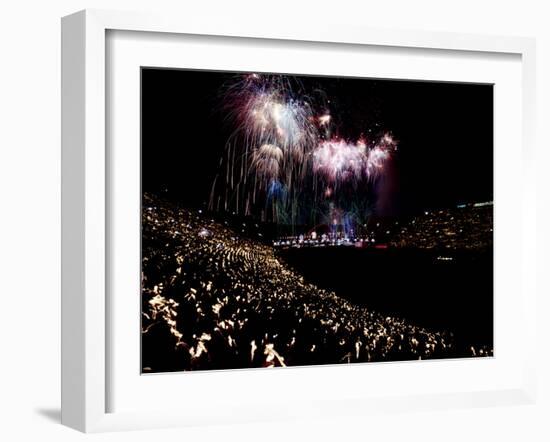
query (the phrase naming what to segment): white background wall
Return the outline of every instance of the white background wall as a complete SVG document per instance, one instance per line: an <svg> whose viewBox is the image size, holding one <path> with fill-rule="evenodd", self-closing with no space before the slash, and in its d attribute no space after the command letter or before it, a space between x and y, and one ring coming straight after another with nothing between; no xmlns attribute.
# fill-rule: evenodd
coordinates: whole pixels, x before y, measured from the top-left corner
<svg viewBox="0 0 550 442"><path fill-rule="evenodd" d="M199 13L221 15L231 20L251 20L313 22L323 27L332 22L369 25L375 27L418 29L534 36L538 45L538 112L539 272L540 294L550 294L545 272L549 266L548 237L549 214L547 201L549 153L546 132L550 114L550 14L544 1L525 0L509 2L502 1L463 0L454 2L419 0L359 0L355 1L241 0L192 2L161 0L55 0L49 1L21 0L1 3L0 12L0 261L0 439L7 441L28 440L82 440L85 436L59 425L60 291L60 17L86 7L169 12L175 14ZM93 440L148 440L162 437L193 440L261 440L299 439L344 440L348 438L382 438L386 440L533 440L550 440L550 430L546 423L550 415L550 366L548 354L550 340L546 318L550 315L548 299L541 295L539 315L541 357L537 362L541 372L539 405L530 406L366 416L362 419L265 424L96 435Z"/></svg>

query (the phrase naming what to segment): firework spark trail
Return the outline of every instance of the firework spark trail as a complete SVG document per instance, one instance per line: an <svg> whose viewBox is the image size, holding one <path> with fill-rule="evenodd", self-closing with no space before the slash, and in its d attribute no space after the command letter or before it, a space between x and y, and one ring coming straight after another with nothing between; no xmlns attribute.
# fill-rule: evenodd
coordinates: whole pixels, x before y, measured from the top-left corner
<svg viewBox="0 0 550 442"><path fill-rule="evenodd" d="M272 144L264 144L257 149L253 151L252 158L252 165L256 172L256 176L270 183L279 179L279 174L284 155L283 151L279 146Z"/></svg>

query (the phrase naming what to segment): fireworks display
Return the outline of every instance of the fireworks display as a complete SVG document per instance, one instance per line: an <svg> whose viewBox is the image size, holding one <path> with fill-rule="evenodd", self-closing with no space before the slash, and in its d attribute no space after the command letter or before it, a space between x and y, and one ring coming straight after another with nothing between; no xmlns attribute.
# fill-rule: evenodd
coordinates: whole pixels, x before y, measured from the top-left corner
<svg viewBox="0 0 550 442"><path fill-rule="evenodd" d="M493 356L493 237L492 170L493 86L417 81L143 68L142 75L141 351L142 374L192 370L231 369ZM465 155L464 145L476 156Z"/></svg>
<svg viewBox="0 0 550 442"><path fill-rule="evenodd" d="M372 196L373 183L384 173L385 166L397 149L397 143L389 132L383 133L377 140L368 140L360 134L354 142L337 136L341 125L336 125L329 109L330 103L325 94L318 91L308 92L296 77L266 74L248 74L239 76L225 89L222 100L224 116L233 129L220 165L220 172L213 184L210 199L210 210L231 211L239 214L256 216L262 220L287 225L313 225L330 220L331 224L336 213L340 223L344 219L365 219L369 214L368 203L357 204L358 199L367 200Z"/></svg>

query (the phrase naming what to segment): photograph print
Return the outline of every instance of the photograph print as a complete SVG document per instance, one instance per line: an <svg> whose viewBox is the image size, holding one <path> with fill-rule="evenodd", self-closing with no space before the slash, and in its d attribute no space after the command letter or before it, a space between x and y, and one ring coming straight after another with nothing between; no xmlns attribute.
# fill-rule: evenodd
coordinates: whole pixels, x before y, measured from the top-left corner
<svg viewBox="0 0 550 442"><path fill-rule="evenodd" d="M141 75L141 372L148 373L342 364L435 359L493 357L493 85L487 84L315 76L275 73L143 68Z"/></svg>

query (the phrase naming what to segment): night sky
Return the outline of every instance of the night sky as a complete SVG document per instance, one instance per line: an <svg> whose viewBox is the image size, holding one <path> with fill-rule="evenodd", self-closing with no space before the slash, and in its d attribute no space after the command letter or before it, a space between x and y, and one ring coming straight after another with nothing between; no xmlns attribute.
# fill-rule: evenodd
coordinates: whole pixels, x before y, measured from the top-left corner
<svg viewBox="0 0 550 442"><path fill-rule="evenodd" d="M493 85L488 85L300 76L299 80L305 90L326 96L338 136L355 140L362 134L376 136L389 130L398 142L398 152L385 177L377 184L378 198L376 213L381 216L412 214L428 208L449 207L466 202L493 200ZM213 180L219 170L219 160L224 150L225 143L234 128L224 120L221 103L224 86L230 83L236 74L231 73L143 68L142 73L142 183L144 192L160 193L188 207L205 207Z"/></svg>

